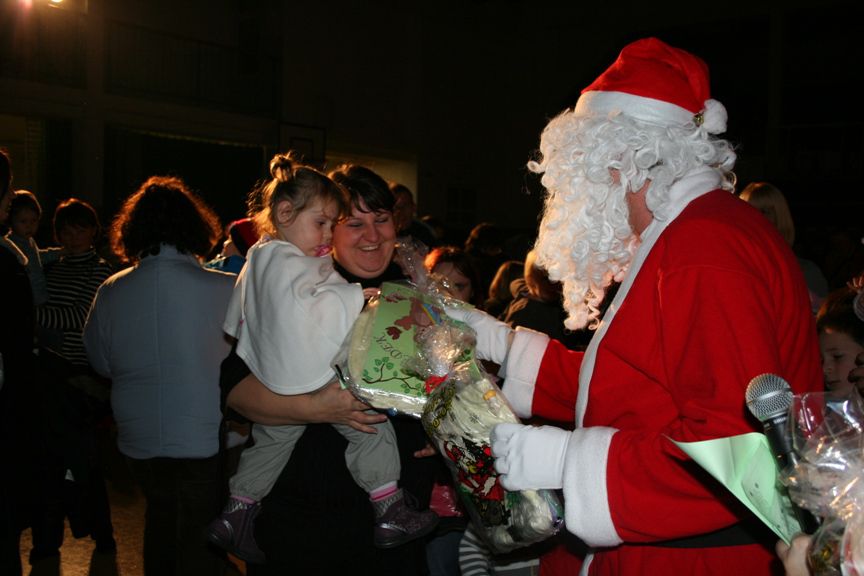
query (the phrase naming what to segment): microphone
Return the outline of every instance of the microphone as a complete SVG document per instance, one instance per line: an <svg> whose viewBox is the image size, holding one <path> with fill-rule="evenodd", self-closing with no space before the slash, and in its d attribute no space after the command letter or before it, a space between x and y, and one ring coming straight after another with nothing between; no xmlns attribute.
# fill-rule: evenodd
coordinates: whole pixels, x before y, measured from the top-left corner
<svg viewBox="0 0 864 576"><path fill-rule="evenodd" d="M778 375L767 373L754 377L748 385L745 393L746 403L749 410L763 425L763 430L775 459L779 470L798 464L798 456L792 445L792 440L788 425L789 410L792 405L793 393L788 383ZM793 504L795 513L803 532L812 535L819 526L819 521L808 511L799 508Z"/></svg>

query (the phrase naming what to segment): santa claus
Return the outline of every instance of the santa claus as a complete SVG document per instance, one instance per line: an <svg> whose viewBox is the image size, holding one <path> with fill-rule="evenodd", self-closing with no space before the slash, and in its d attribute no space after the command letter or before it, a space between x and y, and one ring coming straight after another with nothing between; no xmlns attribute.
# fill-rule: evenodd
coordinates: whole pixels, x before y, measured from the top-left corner
<svg viewBox="0 0 864 576"><path fill-rule="evenodd" d="M519 416L575 422L575 431L546 426L498 425L491 438L502 483L507 489L563 489L567 529L593 548L581 571L590 574L710 574L763 575L782 569L773 553L774 538L733 496L685 456L671 441L700 441L761 430L745 406L745 388L753 377L767 372L782 376L797 394L818 387L822 382L816 338L805 282L790 248L760 213L733 195L735 154L730 143L715 136L725 131L726 111L720 103L710 98L708 68L700 58L650 37L625 46L615 63L582 92L576 106L551 121L541 137L541 158L528 167L541 174L548 196L537 242L538 262L563 283L569 328L592 327L597 330L586 352L572 352L543 334L513 329L480 311L454 312L478 331L477 355L500 364L505 376L504 393ZM609 286L617 280L621 286L602 318L597 310Z"/></svg>

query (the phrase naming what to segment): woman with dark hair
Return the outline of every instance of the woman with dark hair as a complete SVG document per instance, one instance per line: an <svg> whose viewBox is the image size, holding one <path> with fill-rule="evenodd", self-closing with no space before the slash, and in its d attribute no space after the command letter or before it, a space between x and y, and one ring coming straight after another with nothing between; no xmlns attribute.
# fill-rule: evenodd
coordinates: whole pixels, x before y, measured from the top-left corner
<svg viewBox="0 0 864 576"><path fill-rule="evenodd" d="M291 457L270 493L262 502L261 511L256 520L255 538L268 559L265 565L248 565L248 573L255 576L294 574L338 575L415 576L427 573L424 542L420 539L390 550L375 549L372 537L373 514L366 493L355 484L345 465L346 440L328 423L342 423L361 431L372 432L370 425L387 419L384 415L364 412L369 408L335 383L309 394L294 396L280 396L267 389L249 370L240 358L232 353L223 364L222 383L230 418L244 417L262 424L308 424ZM332 242L335 268L350 282L358 282L365 288L375 288L385 281L403 279L404 275L393 261L396 235L392 212L394 201L385 181L370 169L348 164L330 173L330 177L349 193L350 214L334 226ZM391 420L395 429L402 466L401 484L405 491L416 497L420 508L427 508L437 460L416 456L425 453L426 436L418 420L394 416Z"/></svg>
<svg viewBox="0 0 864 576"><path fill-rule="evenodd" d="M166 177L151 177L132 195L127 199L111 226L110 241L113 252L124 262L138 263L148 255L158 255L164 245L175 247L178 252L205 258L220 239L221 225L217 215L199 198L191 193L180 178Z"/></svg>
<svg viewBox="0 0 864 576"><path fill-rule="evenodd" d="M147 503L144 539L144 575L215 575L224 572L224 560L207 547L205 529L210 519L218 513L225 488L219 465L220 412L218 382L219 361L231 350L221 328L236 277L232 275L203 268L201 262L216 245L222 231L216 214L178 178L152 177L127 199L111 226L110 238L115 254L132 265L109 278L99 289L88 318L84 335L88 356L95 370L112 381L111 401L118 432L118 444L143 492Z"/></svg>

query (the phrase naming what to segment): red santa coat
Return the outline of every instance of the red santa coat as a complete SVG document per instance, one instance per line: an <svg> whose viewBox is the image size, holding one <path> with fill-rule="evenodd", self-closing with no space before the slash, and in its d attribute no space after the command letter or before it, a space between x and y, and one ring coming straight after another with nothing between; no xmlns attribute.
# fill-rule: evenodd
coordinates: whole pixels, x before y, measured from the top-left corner
<svg viewBox="0 0 864 576"><path fill-rule="evenodd" d="M595 350L577 354L539 333L518 330L506 363L507 377L504 391L519 415L566 421L572 418L578 401L576 429L563 463L566 528L597 549L587 569L589 574L768 574L781 569L773 553L773 544L681 549L648 544L708 533L734 525L749 514L720 484L712 480L668 440L698 441L762 430L745 406L745 388L752 378L763 373L777 373L789 382L795 394L820 388L822 381L816 333L803 276L792 252L767 220L749 205L725 191L717 190L696 197L658 233L621 287L595 338Z"/></svg>

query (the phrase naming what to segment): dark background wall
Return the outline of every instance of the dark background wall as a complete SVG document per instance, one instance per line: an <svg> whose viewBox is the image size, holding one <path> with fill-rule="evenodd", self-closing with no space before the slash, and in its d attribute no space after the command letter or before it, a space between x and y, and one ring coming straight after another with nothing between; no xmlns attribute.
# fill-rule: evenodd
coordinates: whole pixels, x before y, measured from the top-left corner
<svg viewBox="0 0 864 576"><path fill-rule="evenodd" d="M739 187L755 180L772 180L789 196L803 250L839 281L860 264L862 150L864 139L855 84L862 59L863 7L852 1L730 2L681 8L679 3L589 3L534 0L442 0L437 2L333 0L300 3L286 0L66 0L65 9L48 9L37 0L27 10L19 0L2 0L0 27L0 144L13 150L17 175L48 204L73 194L93 201L107 218L130 191L152 172L179 174L211 201L226 220L242 214L244 193L266 173L266 162L276 150L301 146L313 161L326 166L331 152L402 161L415 167L419 211L437 216L461 233L482 219L532 232L542 205L542 186L525 168L549 119L576 101L580 91L613 60L624 43L652 34L704 57L711 69L714 96L729 109L729 138L737 145Z"/></svg>

